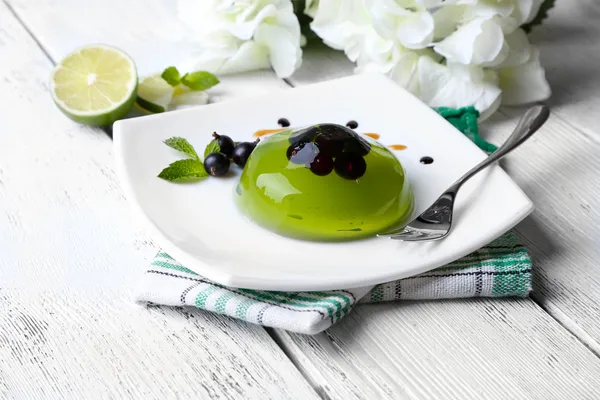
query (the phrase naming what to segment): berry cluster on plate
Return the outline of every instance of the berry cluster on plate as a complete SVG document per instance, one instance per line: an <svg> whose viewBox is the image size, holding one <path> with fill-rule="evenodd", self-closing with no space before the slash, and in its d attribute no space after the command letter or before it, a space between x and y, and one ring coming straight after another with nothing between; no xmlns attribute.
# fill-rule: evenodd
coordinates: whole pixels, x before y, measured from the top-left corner
<svg viewBox="0 0 600 400"><path fill-rule="evenodd" d="M342 178L352 180L358 179L365 174L367 166L364 158L371 150L371 145L351 129L337 124L317 124L298 131L289 137L290 145L286 152L286 156L292 163L306 166L310 171L319 176L325 176L334 171Z"/></svg>

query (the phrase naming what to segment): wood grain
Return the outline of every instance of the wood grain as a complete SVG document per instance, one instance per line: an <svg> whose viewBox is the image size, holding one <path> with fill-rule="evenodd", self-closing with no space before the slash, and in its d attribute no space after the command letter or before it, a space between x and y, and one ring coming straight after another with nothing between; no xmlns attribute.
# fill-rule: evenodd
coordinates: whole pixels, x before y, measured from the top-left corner
<svg viewBox="0 0 600 400"><path fill-rule="evenodd" d="M533 38L547 60L548 76L554 89L554 97L549 101L554 113L546 126L528 143L509 157L503 165L535 203L536 209L532 216L518 226L517 230L524 238L534 260L534 299L564 327L575 335L596 355L600 354L600 267L597 262L600 257L599 239L600 179L600 130L596 113L591 112L600 100L594 87L600 84L597 74L585 74L589 78L585 83L578 81L577 70L593 68L589 61L600 53L583 51L584 46L593 42L592 48L596 47L597 27L594 16L599 3L585 2L576 5L557 2L559 6L541 30L554 31L551 37L557 40L563 27L580 32L568 46L568 58L558 48L559 44L536 33ZM433 392L406 392L406 397L427 398L470 398L469 389L496 388L499 398L557 398L568 396L567 392L561 392L562 383L537 376L545 376L546 358L557 357L561 359L548 373L559 365L564 368L565 378L578 369L576 360L566 355L567 361L555 352L552 335L562 336L560 327L541 315L534 304L516 303L520 305L516 321L545 321L545 334L541 335L539 329L530 331L521 323L515 323L512 334L496 324L486 335L492 338L503 337L505 359L499 360L481 359L471 372L517 365L522 359L537 360L523 368L535 368L535 375L507 386L502 374L483 377L477 382L462 378L465 386L452 394L436 392L460 377L459 371L449 367L444 377L424 385ZM354 397L393 397L393 384L399 378L384 378L387 369L368 364L358 367L364 355L372 352L374 347L382 347L391 359L396 353L392 337L377 345L360 340L360 345L346 351L333 362L321 361L320 352L335 353L341 328L336 326L329 333L312 339L278 331L281 342L312 383L335 398ZM342 54L320 49L306 51L302 70L291 79L291 84L300 85L342 77L352 72L352 67ZM506 108L482 126L483 135L498 144L506 139L524 108ZM454 334L454 339L466 347L469 343L463 336L466 328L453 327L454 316L444 314L450 305L440 301L430 311L437 316L425 331L437 336ZM390 331L398 331L400 327L387 317L376 317L359 309L352 316L356 322L348 328L370 326L374 337L388 337ZM480 302L463 302L454 312L469 321L479 321L472 329L482 328ZM519 336L536 337L540 341L526 352L519 349ZM460 365L473 363L473 355L451 353L446 355ZM508 314L502 302L494 301L487 304L492 306L493 319ZM598 398L600 388L593 383L580 393L580 398ZM475 353L488 351L475 342L470 349ZM399 306L397 319L404 318L403 305ZM343 386L330 384L341 380L347 383ZM589 367L598 368L592 356ZM558 71L563 74L561 79L553 78ZM436 365L430 364L423 369L434 369ZM433 344L422 346L428 350ZM578 20L576 26L568 23ZM578 352L585 351L580 345Z"/></svg>
<svg viewBox="0 0 600 400"><path fill-rule="evenodd" d="M534 202L536 209L532 215L518 227L518 231L524 239L534 260L534 298L560 322L584 341L596 354L600 355L600 257L599 241L600 237L600 199L598 195L600 191L600 142L575 128L560 115L553 115L543 130L506 160L504 167ZM499 115L487 125L488 134L498 143L505 139L515 125L519 114L513 110L504 110L506 117Z"/></svg>
<svg viewBox="0 0 600 400"><path fill-rule="evenodd" d="M530 39L541 48L541 62L546 70L546 75L554 93L548 102L553 112L581 131L600 140L600 136L598 111L600 107L600 81L597 67L600 63L600 26L597 22L600 17L600 3L596 0L581 0L576 2L556 1L555 8L550 11L549 18L541 25L534 28Z"/></svg>
<svg viewBox="0 0 600 400"><path fill-rule="evenodd" d="M464 301L408 303L361 307L327 333L312 337L276 332L278 341L322 397L341 398L599 398L600 390L596 377L600 369L598 360L584 345L530 300ZM534 216L519 227L532 249L541 278L536 278L536 298L557 318L566 317L574 323L568 328L583 335L592 349L598 337L598 275L592 263L600 257L591 247L596 230L587 231L597 214L590 213L596 204L586 200L599 192L592 175L583 164L567 165L570 158L561 157L565 149L571 155L579 151L596 152L595 128L568 103L556 106L556 114L541 135L509 159L506 166L539 207ZM76 46L99 40L124 48L143 64L142 71L153 71L185 54L185 46L176 43L177 33L162 37L160 26L174 26L168 6L158 0L141 3L111 1L89 7L73 0L51 1L11 0L11 4L25 24L53 58L59 58ZM300 85L347 75L353 68L341 55L321 49L307 51L303 67L292 79L293 84ZM254 90L286 87L267 72L242 78L223 94L224 98L242 83L244 93L251 95ZM483 128L492 140L499 142L514 125L515 116L509 112L498 116ZM595 105L593 95L582 99L573 87L577 102ZM582 31L592 32L593 18L584 19ZM571 217L583 229L570 240L569 233L575 229ZM593 10L592 1L581 2L580 10ZM549 192L553 187L568 189L557 197ZM64 21L67 16L78 21L74 28ZM590 209L586 211L576 201L584 198ZM575 130L569 120L571 113L576 117ZM541 43L543 57L547 56L547 44ZM143 315L131 325L145 324ZM89 229L82 228L75 235L86 235ZM99 363L93 368L104 368L104 361L90 361ZM67 27L59 33L53 28L58 25ZM555 66L563 58L557 52ZM77 226L96 226L96 221ZM80 212L90 218L97 213ZM172 328L169 319L164 332ZM98 232L97 239L102 240L104 233ZM137 348L132 354L140 355L141 349ZM97 285L81 283L91 289ZM587 186L583 178L593 180ZM579 283L587 292L579 291ZM19 275L13 282L22 282Z"/></svg>
<svg viewBox="0 0 600 400"><path fill-rule="evenodd" d="M321 335L310 337L278 331L279 340L317 390L332 399L476 399L561 399L565 398L594 399L600 395L600 383L596 378L600 372L600 361L573 336L569 335L548 315L544 313L531 300L465 300L434 302L409 302L359 306L345 319Z"/></svg>
<svg viewBox="0 0 600 400"><path fill-rule="evenodd" d="M4 3L0 2L0 228L0 345L0 397L78 399L107 398L316 398L314 391L263 328L192 310L146 308L133 304L131 293L138 277L157 250L150 240L132 221L113 169L112 143L102 131L77 125L60 114L52 103L46 83L53 65Z"/></svg>

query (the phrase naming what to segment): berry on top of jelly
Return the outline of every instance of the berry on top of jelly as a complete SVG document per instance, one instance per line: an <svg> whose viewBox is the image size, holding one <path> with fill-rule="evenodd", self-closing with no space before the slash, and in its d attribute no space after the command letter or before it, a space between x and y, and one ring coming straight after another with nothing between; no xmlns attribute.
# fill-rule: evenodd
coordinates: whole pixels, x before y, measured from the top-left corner
<svg viewBox="0 0 600 400"><path fill-rule="evenodd" d="M370 152L371 146L367 141L348 128L340 125L326 123L328 124L318 124L293 132L289 138L290 145L285 153L287 157L293 164L303 164L319 177L327 175L334 169L343 179L357 179L364 175L366 168L366 163L363 158ZM340 162L336 160L341 157Z"/></svg>

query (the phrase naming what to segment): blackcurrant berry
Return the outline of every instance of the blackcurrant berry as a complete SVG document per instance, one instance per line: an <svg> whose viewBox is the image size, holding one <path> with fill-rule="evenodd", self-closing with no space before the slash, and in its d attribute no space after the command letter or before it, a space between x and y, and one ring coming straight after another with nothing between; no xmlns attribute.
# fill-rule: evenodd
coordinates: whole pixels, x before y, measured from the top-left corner
<svg viewBox="0 0 600 400"><path fill-rule="evenodd" d="M356 153L348 152L343 152L336 158L334 164L334 168L337 174L344 179L355 180L363 176L366 171L367 166L365 161L363 157Z"/></svg>
<svg viewBox="0 0 600 400"><path fill-rule="evenodd" d="M216 153L211 153L205 158L204 163L204 168L207 173L212 176L221 176L227 173L229 169L230 163L228 156L221 152L214 152Z"/></svg>
<svg viewBox="0 0 600 400"><path fill-rule="evenodd" d="M241 142L234 148L232 156L234 163L243 168L254 149L259 141L259 138L254 142Z"/></svg>
<svg viewBox="0 0 600 400"><path fill-rule="evenodd" d="M234 147L234 143L232 139L228 136L224 135L220 135L215 132L212 135L218 143L220 148L220 152L224 154L228 157L231 157L233 152Z"/></svg>
<svg viewBox="0 0 600 400"><path fill-rule="evenodd" d="M314 125L309 127L298 130L291 134L288 140L291 144L295 144L301 142L312 142L319 133L318 125Z"/></svg>
<svg viewBox="0 0 600 400"><path fill-rule="evenodd" d="M346 140L344 144L345 144L344 149L346 152L359 154L361 156L365 156L369 153L371 149L371 145L364 139L358 135L354 135L351 139Z"/></svg>
<svg viewBox="0 0 600 400"><path fill-rule="evenodd" d="M310 165L310 171L319 176L325 176L329 174L333 170L334 166L334 162L331 156L323 154L318 154Z"/></svg>
<svg viewBox="0 0 600 400"><path fill-rule="evenodd" d="M317 147L314 143L308 142L298 142L300 143L292 144L287 150L286 155L288 159L293 163L303 165L307 165L312 163L319 151Z"/></svg>
<svg viewBox="0 0 600 400"><path fill-rule="evenodd" d="M332 157L335 157L343 151L344 147L344 141L341 139L333 138L330 136L322 134L323 135L318 136L315 142L319 150L320 154L328 155Z"/></svg>
<svg viewBox="0 0 600 400"><path fill-rule="evenodd" d="M278 120L278 124L282 127L289 127L290 125L290 121L285 118L281 118Z"/></svg>
<svg viewBox="0 0 600 400"><path fill-rule="evenodd" d="M321 124L319 127L319 131L321 135L330 138L330 139L343 140L349 139L356 135L354 132L343 126L336 124Z"/></svg>

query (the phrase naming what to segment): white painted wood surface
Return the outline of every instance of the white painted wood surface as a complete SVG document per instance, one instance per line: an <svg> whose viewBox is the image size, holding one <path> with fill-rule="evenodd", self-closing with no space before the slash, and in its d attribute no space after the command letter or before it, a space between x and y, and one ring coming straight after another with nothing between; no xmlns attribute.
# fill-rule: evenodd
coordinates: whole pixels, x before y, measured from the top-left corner
<svg viewBox="0 0 600 400"><path fill-rule="evenodd" d="M313 393L262 330L195 311L193 320L176 311L139 309L128 302L126 295L138 273L155 250L146 237L131 224L113 172L109 141L96 130L75 126L54 111L43 86L49 64L11 17L1 17L0 30L9 33L2 43L13 43L10 63L0 66L16 76L4 92L28 93L9 123L19 128L20 136L0 137L0 181L9 182L10 196L0 185L0 202L10 205L0 229L0 246L10 254L0 261L0 287L6 288L10 324L0 323L0 391L19 398L15 391L28 375L36 378L32 391L90 397L94 391L115 396L150 397L196 394L233 397L239 394L231 381L241 378L249 396L307 398ZM593 67L577 65L582 76L575 77L568 66L595 60L589 50L598 47L594 15L598 13L597 2L586 0L574 6L561 1L546 26L535 31L556 97L551 104L555 113L543 133L509 159L507 168L539 207L533 216L519 227L534 254L537 270L535 299L550 312L551 316L530 300L479 300L363 306L328 332L314 337L275 332L278 342L322 398L600 398L600 364L594 352L600 337L599 285L598 214L598 128L590 111L600 103L600 79L591 74ZM168 0L82 2L73 0L9 0L10 6L51 57L57 60L77 46L100 41L120 46L134 56L143 74L158 70L185 54ZM353 70L341 55L319 50L310 52L292 82L299 85L346 75ZM215 100L266 90L286 89L286 85L266 72L225 79ZM496 143L508 134L519 111L508 110L483 127ZM35 352L41 341L29 331L45 323L54 326L43 345L54 350L46 359ZM37 168L26 179L16 172L32 167L22 155L31 136L41 140L40 150L27 149ZM12 353L6 337L18 343L30 365L21 371L22 356ZM31 229L44 217L54 214L54 230ZM76 370L83 381L100 377L89 389L72 382ZM15 98L0 95L0 109L15 108ZM228 360L239 354L243 366L230 373ZM34 108L37 116L23 125L21 115ZM198 370L194 360L207 361L214 371ZM572 35L566 46L560 32L562 28ZM157 380L152 377L164 367L170 371ZM178 375L178 368L185 369L192 382ZM568 47L570 62L564 62L563 48ZM20 60L14 48L26 49ZM76 179L55 178L75 173ZM85 337L94 345L82 344Z"/></svg>
<svg viewBox="0 0 600 400"><path fill-rule="evenodd" d="M575 337L567 334L549 315L544 313L531 300L516 300L496 301L467 299L454 301L432 302L404 302L400 304L366 305L358 307L346 318L325 333L312 337L278 331L280 342L318 391L334 399L362 398L367 399L563 399L596 399L600 392L600 365L596 356L585 348Z"/></svg>
<svg viewBox="0 0 600 400"><path fill-rule="evenodd" d="M71 399L122 398L317 398L314 391L263 328L192 310L183 311L141 307L132 303L130 293L138 275L157 251L150 239L133 224L113 170L112 141L101 131L80 126L63 117L52 103L46 84L52 64L4 4L0 2L0 222L0 336L0 397L14 399L46 398Z"/></svg>

